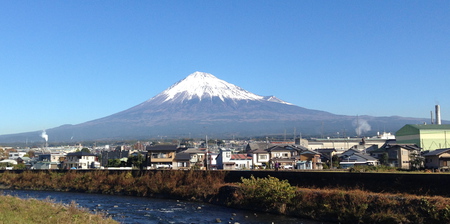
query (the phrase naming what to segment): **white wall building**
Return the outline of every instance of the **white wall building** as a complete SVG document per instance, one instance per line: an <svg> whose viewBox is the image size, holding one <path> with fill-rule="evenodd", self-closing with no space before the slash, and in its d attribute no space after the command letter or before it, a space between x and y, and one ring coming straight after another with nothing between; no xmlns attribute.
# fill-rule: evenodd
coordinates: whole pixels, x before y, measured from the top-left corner
<svg viewBox="0 0 450 224"><path fill-rule="evenodd" d="M22 157L28 153L24 152L10 152L9 155L9 159L11 160L15 160Z"/></svg>
<svg viewBox="0 0 450 224"><path fill-rule="evenodd" d="M64 166L63 164L64 169L85 169L98 168L97 166L101 165L95 160L97 160L97 156L93 154L85 152L81 152L69 153L68 153L65 160L64 161Z"/></svg>

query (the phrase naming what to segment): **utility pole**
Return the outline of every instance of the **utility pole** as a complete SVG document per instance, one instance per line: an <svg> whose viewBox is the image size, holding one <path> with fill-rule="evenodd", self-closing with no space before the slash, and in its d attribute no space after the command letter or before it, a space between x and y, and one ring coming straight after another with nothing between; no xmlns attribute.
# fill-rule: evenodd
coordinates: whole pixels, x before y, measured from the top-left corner
<svg viewBox="0 0 450 224"><path fill-rule="evenodd" d="M209 158L209 154L208 149L209 151L208 146L208 138L206 134L206 159L205 157L206 161L206 170L209 170L208 162Z"/></svg>
<svg viewBox="0 0 450 224"><path fill-rule="evenodd" d="M296 142L296 129L294 126L294 139L293 137L294 141L294 146Z"/></svg>
<svg viewBox="0 0 450 224"><path fill-rule="evenodd" d="M333 155L332 154L333 151L331 151L330 154L330 169L334 168L333 167L332 159Z"/></svg>

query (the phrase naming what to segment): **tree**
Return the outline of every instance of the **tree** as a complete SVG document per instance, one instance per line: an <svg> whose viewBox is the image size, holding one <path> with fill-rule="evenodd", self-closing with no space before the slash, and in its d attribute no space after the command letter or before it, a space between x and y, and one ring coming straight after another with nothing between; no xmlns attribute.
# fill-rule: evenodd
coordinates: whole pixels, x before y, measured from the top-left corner
<svg viewBox="0 0 450 224"><path fill-rule="evenodd" d="M28 154L30 158L34 158L35 156L35 151L34 150L30 150L29 149Z"/></svg>
<svg viewBox="0 0 450 224"><path fill-rule="evenodd" d="M83 148L82 147L81 152L91 153L91 151L87 148Z"/></svg>
<svg viewBox="0 0 450 224"><path fill-rule="evenodd" d="M4 153L5 155L5 152L3 148L0 148L0 159L4 158L5 157Z"/></svg>
<svg viewBox="0 0 450 224"><path fill-rule="evenodd" d="M22 163L20 163L13 166L14 171L15 170L25 170L26 169L26 165Z"/></svg>
<svg viewBox="0 0 450 224"><path fill-rule="evenodd" d="M385 166L389 165L389 157L387 152L384 152L381 156L380 161L381 165L387 165Z"/></svg>
<svg viewBox="0 0 450 224"><path fill-rule="evenodd" d="M134 156L132 156L128 157L127 166L130 166L135 167L141 169L143 169L143 166L145 161L145 157L141 154L139 153L138 155Z"/></svg>
<svg viewBox="0 0 450 224"><path fill-rule="evenodd" d="M332 167L340 168L340 159L338 155L333 155L332 158Z"/></svg>
<svg viewBox="0 0 450 224"><path fill-rule="evenodd" d="M417 170L423 167L424 161L425 160L423 156L421 156L419 152L416 151L412 151L410 155L410 159L411 169L416 170Z"/></svg>
<svg viewBox="0 0 450 224"><path fill-rule="evenodd" d="M107 166L110 167L120 167L121 165L121 160L119 159L109 159L108 162Z"/></svg>

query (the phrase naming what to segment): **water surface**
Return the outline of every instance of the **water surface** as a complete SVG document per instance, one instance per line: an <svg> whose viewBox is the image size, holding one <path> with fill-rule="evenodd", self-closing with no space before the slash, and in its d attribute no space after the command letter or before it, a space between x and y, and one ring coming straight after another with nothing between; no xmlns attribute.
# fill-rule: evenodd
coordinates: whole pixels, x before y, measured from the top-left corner
<svg viewBox="0 0 450 224"><path fill-rule="evenodd" d="M247 223L264 224L290 223L295 224L318 224L322 222L301 219L297 218L230 208L210 204L164 199L158 199L143 197L122 196L110 195L94 194L67 192L41 191L17 190L3 190L3 194L13 195L22 198L50 199L60 203L68 204L74 201L81 207L86 208L93 212L101 212L124 224L186 224L221 223L239 223L243 224Z"/></svg>

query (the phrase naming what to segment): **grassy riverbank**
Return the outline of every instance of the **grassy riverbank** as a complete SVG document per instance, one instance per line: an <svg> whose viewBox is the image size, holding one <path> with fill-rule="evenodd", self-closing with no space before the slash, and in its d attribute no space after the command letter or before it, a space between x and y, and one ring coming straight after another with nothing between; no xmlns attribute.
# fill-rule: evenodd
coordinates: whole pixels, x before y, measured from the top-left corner
<svg viewBox="0 0 450 224"><path fill-rule="evenodd" d="M270 177L266 178L257 178L243 179L236 194L231 202L237 206L258 208L261 210L294 216L319 220L343 223L381 223L385 224L390 223L415 223L419 224L428 223L442 224L440 223L450 223L450 198L436 196L432 197L402 194L398 194L376 193L358 190L318 189L297 188L292 186L286 181L281 181L276 178Z"/></svg>
<svg viewBox="0 0 450 224"><path fill-rule="evenodd" d="M18 224L27 223L61 223L82 224L88 223L97 224L117 224L118 222L111 219L112 218L107 218L99 214L91 214L87 210L77 207L74 203L67 205L51 202L53 201L42 201L34 199L22 199L11 196L0 196L0 223Z"/></svg>
<svg viewBox="0 0 450 224"><path fill-rule="evenodd" d="M314 189L291 186L287 181L268 176L264 178L243 178L240 182L232 183L225 183L226 172L190 171L176 171L166 170L151 172L135 172L127 171L119 172L97 171L84 172L76 171L61 172L41 171L25 171L21 173L8 172L0 173L0 185L6 188L67 191L71 191L110 194L119 194L139 196L173 198L213 203L238 208L255 210L318 220L345 223L450 223L450 198L446 197L405 194L379 193L357 190L319 188Z"/></svg>

